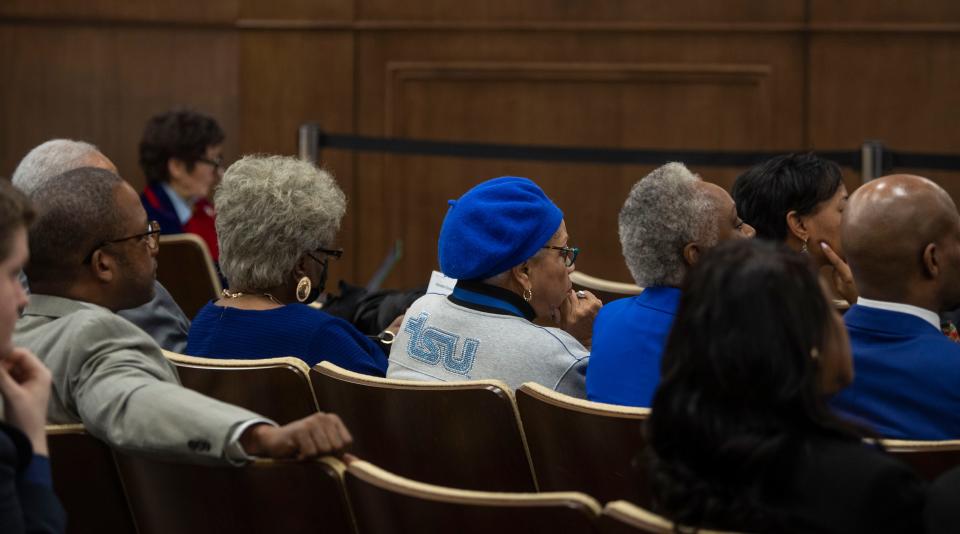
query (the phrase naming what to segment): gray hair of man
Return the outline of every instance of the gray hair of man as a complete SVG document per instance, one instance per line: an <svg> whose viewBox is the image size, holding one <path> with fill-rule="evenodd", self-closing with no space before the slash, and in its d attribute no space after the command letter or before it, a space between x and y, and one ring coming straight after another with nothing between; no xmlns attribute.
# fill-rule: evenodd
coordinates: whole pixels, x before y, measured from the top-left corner
<svg viewBox="0 0 960 534"><path fill-rule="evenodd" d="M124 182L119 176L107 170L90 167L74 169L38 185L30 197L39 215L29 231L30 260L26 268L26 273L31 282L69 283L90 252L105 240L115 238L121 230L122 222L116 203L115 194L116 187Z"/></svg>
<svg viewBox="0 0 960 534"><path fill-rule="evenodd" d="M240 290L266 289L281 285L304 253L331 246L346 210L346 198L330 173L309 162L286 156L249 155L235 162L227 169L214 195L217 212L216 226L220 251L220 266L231 287Z"/></svg>
<svg viewBox="0 0 960 534"><path fill-rule="evenodd" d="M696 186L701 179L686 168L682 163L671 162L654 170L633 186L619 214L619 235L626 264L637 284L642 287L663 286L679 287L688 268L683 256L683 249L688 243L697 242L709 247L715 244L718 236L713 202L706 192Z"/></svg>
<svg viewBox="0 0 960 534"><path fill-rule="evenodd" d="M13 174L12 181L15 186L29 196L45 181L73 169L93 165L98 157L102 157L98 148L90 143L66 139L54 139L43 143L34 148L21 160Z"/></svg>

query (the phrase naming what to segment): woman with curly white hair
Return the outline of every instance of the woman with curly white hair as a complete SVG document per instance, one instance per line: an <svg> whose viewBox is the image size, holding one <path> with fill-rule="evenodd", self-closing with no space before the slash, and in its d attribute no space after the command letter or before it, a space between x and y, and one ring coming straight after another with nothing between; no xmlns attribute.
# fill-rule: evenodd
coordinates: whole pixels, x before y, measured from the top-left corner
<svg viewBox="0 0 960 534"><path fill-rule="evenodd" d="M332 246L346 208L345 196L329 173L308 162L284 156L246 156L228 168L214 196L218 214L216 223L220 252L220 268L230 284L221 299L209 303L201 309L191 325L186 353L197 356L241 359L296 355L311 365L327 360L347 369L371 375L384 376L388 364L384 352L348 322L307 306L318 298L325 284L329 259L340 257L343 251Z"/></svg>

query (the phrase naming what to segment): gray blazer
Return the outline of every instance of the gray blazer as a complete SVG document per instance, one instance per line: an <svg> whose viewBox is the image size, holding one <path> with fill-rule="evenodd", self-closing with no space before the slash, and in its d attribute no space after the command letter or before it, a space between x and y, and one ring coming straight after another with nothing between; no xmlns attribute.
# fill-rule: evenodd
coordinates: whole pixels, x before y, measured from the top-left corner
<svg viewBox="0 0 960 534"><path fill-rule="evenodd" d="M139 307L118 311L117 314L138 326L152 337L161 348L174 352L183 353L187 344L190 321L170 294L159 281L154 281L155 293L153 299Z"/></svg>
<svg viewBox="0 0 960 534"><path fill-rule="evenodd" d="M133 323L149 334L164 349L182 354L187 344L190 325L190 321L170 294L160 282L154 280L154 297L148 302L138 307L125 310L121 310L116 313ZM25 273L21 271L19 278L21 284L26 292L30 293L29 283Z"/></svg>
<svg viewBox="0 0 960 534"><path fill-rule="evenodd" d="M50 369L53 376L53 389L48 410L48 421L55 424L82 423L91 434L118 448L204 460L226 460L224 450L233 431L241 424L260 417L250 411L215 400L180 386L175 368L166 360L156 342L142 330L105 308L93 304L49 295L33 294L15 329L13 344L32 350Z"/></svg>

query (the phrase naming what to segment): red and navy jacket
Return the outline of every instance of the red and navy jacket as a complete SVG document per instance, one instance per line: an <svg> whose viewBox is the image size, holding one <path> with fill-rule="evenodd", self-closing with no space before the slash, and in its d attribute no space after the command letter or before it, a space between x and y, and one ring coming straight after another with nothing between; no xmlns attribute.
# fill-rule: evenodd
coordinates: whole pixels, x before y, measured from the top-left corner
<svg viewBox="0 0 960 534"><path fill-rule="evenodd" d="M194 205L191 217L185 224L181 223L171 200L159 182L155 182L148 185L142 193L140 198L149 220L156 220L160 225L162 234L192 233L198 235L206 242L214 262L219 262L219 252L215 224L215 212L211 203L206 199L200 199Z"/></svg>

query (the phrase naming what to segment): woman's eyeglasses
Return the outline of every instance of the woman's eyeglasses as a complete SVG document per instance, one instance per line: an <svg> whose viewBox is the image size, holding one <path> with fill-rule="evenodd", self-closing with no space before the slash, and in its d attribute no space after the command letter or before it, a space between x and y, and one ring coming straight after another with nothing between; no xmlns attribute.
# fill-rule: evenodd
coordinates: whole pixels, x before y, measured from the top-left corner
<svg viewBox="0 0 960 534"><path fill-rule="evenodd" d="M330 257L332 257L337 260L341 258L344 252L343 248L335 249L331 249L319 248L312 252L309 252L306 254L319 263L325 265ZM323 253L327 256L322 260L313 255L313 252L319 252Z"/></svg>
<svg viewBox="0 0 960 534"><path fill-rule="evenodd" d="M545 246L541 248L556 250L560 251L560 256L564 259L566 268L573 266L581 250L577 247Z"/></svg>
<svg viewBox="0 0 960 534"><path fill-rule="evenodd" d="M224 170L224 161L222 157L219 157L215 159L208 158L204 157L200 157L196 161L211 165L217 170Z"/></svg>

